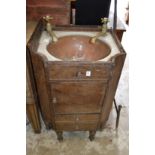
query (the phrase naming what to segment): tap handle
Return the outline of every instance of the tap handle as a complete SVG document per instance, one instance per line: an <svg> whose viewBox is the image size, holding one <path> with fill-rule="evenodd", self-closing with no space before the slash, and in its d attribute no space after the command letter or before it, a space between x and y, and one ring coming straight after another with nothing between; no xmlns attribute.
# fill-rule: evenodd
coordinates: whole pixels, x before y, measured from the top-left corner
<svg viewBox="0 0 155 155"><path fill-rule="evenodd" d="M48 22L54 18L49 15L47 15L42 18L47 22Z"/></svg>
<svg viewBox="0 0 155 155"><path fill-rule="evenodd" d="M108 18L104 17L105 18L101 18L101 23L106 24L109 22Z"/></svg>

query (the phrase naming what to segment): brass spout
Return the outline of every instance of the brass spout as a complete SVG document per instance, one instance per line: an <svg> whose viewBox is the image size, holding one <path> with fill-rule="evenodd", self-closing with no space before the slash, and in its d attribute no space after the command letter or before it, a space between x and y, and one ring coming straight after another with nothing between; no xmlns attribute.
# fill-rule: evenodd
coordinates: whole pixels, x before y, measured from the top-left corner
<svg viewBox="0 0 155 155"><path fill-rule="evenodd" d="M53 25L50 24L52 23L48 22L52 19L54 19L50 16L48 15L42 18L45 19L46 23L46 29L49 34L51 37L53 42L57 42L58 40L57 36L55 34L52 29L53 29Z"/></svg>
<svg viewBox="0 0 155 155"><path fill-rule="evenodd" d="M92 37L90 41L91 43L95 43L97 38L101 37L102 36L106 35L108 27L107 28L108 18L101 18L101 22L103 23L101 32L99 32L96 36Z"/></svg>

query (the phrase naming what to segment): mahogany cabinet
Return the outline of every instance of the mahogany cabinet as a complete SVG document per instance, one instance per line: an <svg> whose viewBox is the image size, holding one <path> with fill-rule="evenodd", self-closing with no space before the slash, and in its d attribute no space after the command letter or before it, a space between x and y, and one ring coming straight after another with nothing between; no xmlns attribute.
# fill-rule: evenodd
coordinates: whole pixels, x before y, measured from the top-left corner
<svg viewBox="0 0 155 155"><path fill-rule="evenodd" d="M112 106L113 101L121 73L125 58L126 54L123 48L113 32L110 29L109 32L115 41L119 51L119 53L112 57L109 61L105 62L101 62L97 61L92 63L93 62L81 61L50 61L43 55L37 52L38 47L40 38L42 33L45 29L45 24L42 18L38 24L32 36L27 45L27 58L32 65L33 72L31 72L35 85L33 85L37 91L38 102L41 108L43 119L47 128L51 128L55 130L57 134L59 140L63 140L62 131L89 131L90 135L89 136L90 140L93 140L97 130L103 129L104 126L109 116ZM100 31L99 27L95 27L69 26L56 26L54 29L58 31L67 31L65 30L74 31ZM87 71L91 72L91 76L86 76Z"/></svg>

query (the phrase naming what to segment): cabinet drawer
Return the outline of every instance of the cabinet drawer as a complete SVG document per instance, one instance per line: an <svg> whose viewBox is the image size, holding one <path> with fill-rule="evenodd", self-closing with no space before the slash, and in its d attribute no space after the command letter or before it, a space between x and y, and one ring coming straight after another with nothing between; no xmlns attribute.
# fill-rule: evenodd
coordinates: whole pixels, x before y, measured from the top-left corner
<svg viewBox="0 0 155 155"><path fill-rule="evenodd" d="M78 130L76 131L82 130L80 131L91 130L95 130L97 127L97 123L70 123L66 122L60 123L61 122L57 123L56 124L56 129L59 130L71 131L75 131Z"/></svg>
<svg viewBox="0 0 155 155"><path fill-rule="evenodd" d="M90 123L94 122L98 122L99 118L100 115L98 114L74 114L72 115L56 115L55 118L56 124L58 122L62 123L60 122L70 122L75 123L75 122L77 123L82 122L80 123L85 122L83 123L88 122L92 122Z"/></svg>
<svg viewBox="0 0 155 155"><path fill-rule="evenodd" d="M48 70L49 76L49 80L77 80L75 79L82 80L87 80L102 79L106 80L108 79L110 75L110 71L107 66L101 65L103 66L95 66L89 65L75 66L55 65L51 65Z"/></svg>

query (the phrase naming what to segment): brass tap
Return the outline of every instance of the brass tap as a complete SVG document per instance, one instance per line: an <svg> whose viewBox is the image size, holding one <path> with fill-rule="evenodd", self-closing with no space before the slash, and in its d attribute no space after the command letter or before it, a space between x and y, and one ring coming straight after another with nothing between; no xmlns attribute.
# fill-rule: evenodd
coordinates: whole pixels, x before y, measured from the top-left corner
<svg viewBox="0 0 155 155"><path fill-rule="evenodd" d="M54 19L50 16L48 15L46 16L43 17L43 18L46 22L46 29L49 34L51 37L53 42L57 42L58 40L58 39L54 32L53 31L53 25L51 25L50 20Z"/></svg>
<svg viewBox="0 0 155 155"><path fill-rule="evenodd" d="M109 20L107 19L109 18L101 18L101 23L103 23L101 32L99 32L96 36L92 37L90 41L91 43L95 43L97 38L100 38L98 37L106 35L108 27L107 24Z"/></svg>

